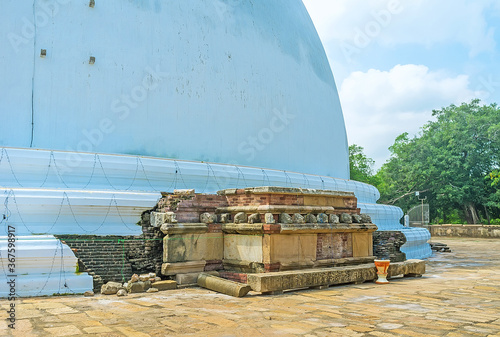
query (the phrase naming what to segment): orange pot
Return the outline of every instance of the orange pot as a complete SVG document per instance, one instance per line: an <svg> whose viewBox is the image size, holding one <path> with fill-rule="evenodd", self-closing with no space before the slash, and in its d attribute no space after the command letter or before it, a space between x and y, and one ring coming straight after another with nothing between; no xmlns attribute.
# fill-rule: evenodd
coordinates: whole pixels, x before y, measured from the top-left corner
<svg viewBox="0 0 500 337"><path fill-rule="evenodd" d="M387 280L388 270L390 264L390 260L374 260L375 266L377 268L377 272L378 278L376 281L377 284L386 284L390 282Z"/></svg>

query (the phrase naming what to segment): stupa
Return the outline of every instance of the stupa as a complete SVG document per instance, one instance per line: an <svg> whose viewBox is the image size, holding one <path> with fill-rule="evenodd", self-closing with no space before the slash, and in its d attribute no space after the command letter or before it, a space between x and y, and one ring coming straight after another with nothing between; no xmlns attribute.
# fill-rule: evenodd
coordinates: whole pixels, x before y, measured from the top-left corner
<svg viewBox="0 0 500 337"><path fill-rule="evenodd" d="M354 192L362 213L369 214L380 230L398 230L405 234L407 242L402 248L408 258L424 258L431 255L428 230L404 228L398 223L403 214L399 208L375 204L380 195L373 186L349 180L348 145L343 116L335 83L323 45L301 0L252 1L248 0L178 1L143 0L47 1L29 0L4 2L0 14L0 45L4 46L0 59L0 148L1 201L4 216L0 244L1 259L6 267L8 226L15 228L17 253L17 294L23 296L81 292L92 288L92 278L75 267L76 259L69 247L53 236L58 234L141 235L141 228L136 225L143 211L153 208L163 192L185 187L203 193L214 193L218 190L259 186L277 186ZM8 296L7 284L1 284L0 296Z"/></svg>

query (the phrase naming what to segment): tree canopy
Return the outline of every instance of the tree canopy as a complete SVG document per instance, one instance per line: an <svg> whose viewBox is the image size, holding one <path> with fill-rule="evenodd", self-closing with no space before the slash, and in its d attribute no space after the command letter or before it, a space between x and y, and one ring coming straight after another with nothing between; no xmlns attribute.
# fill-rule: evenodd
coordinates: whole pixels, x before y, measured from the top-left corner
<svg viewBox="0 0 500 337"><path fill-rule="evenodd" d="M374 184L381 192L381 202L400 206L406 211L417 202L413 194L417 191L426 196L431 208L431 219L435 221L447 222L454 219L471 223L478 223L484 220L489 222L491 217L498 218L500 213L500 109L496 104L480 105L479 99L459 106L452 105L448 107L433 111L434 120L425 124L418 135L411 137L406 133L400 134L390 148L391 157L375 175L370 176L371 171L363 169L362 163L373 163L365 157L360 146L350 146L353 150L354 175L351 179L361 177L363 181ZM368 177L362 176L367 173Z"/></svg>

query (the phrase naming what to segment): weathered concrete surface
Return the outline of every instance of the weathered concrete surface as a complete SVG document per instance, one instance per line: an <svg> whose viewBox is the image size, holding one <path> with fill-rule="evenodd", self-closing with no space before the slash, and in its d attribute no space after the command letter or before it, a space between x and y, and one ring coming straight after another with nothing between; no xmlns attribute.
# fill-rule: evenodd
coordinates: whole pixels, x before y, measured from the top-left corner
<svg viewBox="0 0 500 337"><path fill-rule="evenodd" d="M248 292L252 290L249 285L228 280L215 276L206 273L202 273L198 275L197 284L201 287L235 297L242 297L248 294Z"/></svg>
<svg viewBox="0 0 500 337"><path fill-rule="evenodd" d="M16 331L9 331L6 320L9 301L0 299L0 336L99 336L214 336L321 336L384 337L413 336L417 337L436 336L456 337L461 336L500 336L500 239L488 239L439 238L439 242L447 243L452 249L453 253L435 253L427 264L427 271L422 278L395 278L387 285L377 285L371 282L358 285L333 286L323 290L308 290L286 293L279 296L258 296L253 292L242 298L236 298L199 288L180 289L150 294L130 294L126 297L98 295L93 297L67 296L17 299L16 304Z"/></svg>
<svg viewBox="0 0 500 337"><path fill-rule="evenodd" d="M270 292L321 286L330 285L336 285L355 282L360 283L376 279L376 267L372 264L361 264L363 265L348 266L307 270L289 271L248 275L248 283L254 291L261 292ZM401 275L406 275L419 276L425 273L425 261L417 260L408 260L408 261L391 264L387 274L390 277Z"/></svg>

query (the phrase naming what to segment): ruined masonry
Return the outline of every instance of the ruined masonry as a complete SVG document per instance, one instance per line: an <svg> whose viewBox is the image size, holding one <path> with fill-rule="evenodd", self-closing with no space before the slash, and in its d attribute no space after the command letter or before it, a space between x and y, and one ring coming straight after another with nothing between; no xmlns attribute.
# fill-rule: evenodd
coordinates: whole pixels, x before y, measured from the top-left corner
<svg viewBox="0 0 500 337"><path fill-rule="evenodd" d="M308 189L273 187L256 187L243 189L228 189L220 191L216 195L196 194L194 190L177 190L172 193L163 193L163 197L152 212L148 212L152 230L163 233L163 248L161 270L162 277L174 279L181 287L196 284L200 273L211 272L212 276L247 284L255 291L266 293L275 293L290 289L325 286L353 282L357 283L375 279L376 271L373 262L373 233L378 228L367 215L361 214L357 206L357 200L353 193ZM389 275L400 275L419 276L425 272L425 262L418 260L392 263ZM404 261L404 254L400 254L399 248L404 242L394 245L394 240L377 240L387 242L392 247L376 247L385 254L382 258L397 257L397 261ZM203 284L208 274L203 274Z"/></svg>

